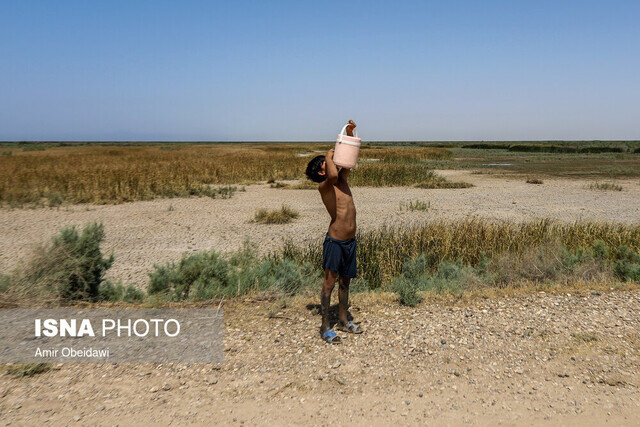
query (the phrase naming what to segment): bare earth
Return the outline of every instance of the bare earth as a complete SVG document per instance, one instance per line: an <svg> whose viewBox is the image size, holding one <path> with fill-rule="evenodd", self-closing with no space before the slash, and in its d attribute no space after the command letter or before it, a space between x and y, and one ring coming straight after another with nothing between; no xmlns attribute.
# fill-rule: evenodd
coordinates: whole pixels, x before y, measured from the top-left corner
<svg viewBox="0 0 640 427"><path fill-rule="evenodd" d="M153 264L179 259L182 253L213 249L224 251L238 249L247 238L256 243L263 252L278 249L286 238L298 243L320 240L328 228L329 218L316 191L273 189L266 185L254 185L226 200L205 198L166 199L117 205L90 206L86 205L55 209L0 210L0 272L9 272L20 258L28 254L33 245L47 241L63 227L71 225L81 226L92 221L104 222L106 237L103 248L115 253L115 262L107 277L144 288ZM376 228L382 225L474 216L496 220L520 221L541 218L553 218L565 221L584 219L633 223L640 220L640 183L636 180L619 181L624 191L595 191L587 188L592 181L573 179L545 179L543 185L526 184L523 179L504 179L462 171L440 171L448 180L474 183L475 188L429 190L413 188L353 188L354 198L358 212L358 226L362 229ZM283 203L300 211L300 217L291 224L279 225L262 225L249 222L258 208L278 209ZM399 204L417 200L430 202L430 209L425 212L402 212Z"/></svg>
<svg viewBox="0 0 640 427"><path fill-rule="evenodd" d="M458 425L467 424L492 425L637 425L640 414L640 291L610 292L587 292L583 295L547 294L457 302L430 299L416 308L403 308L386 295L355 294L351 311L366 332L358 336L342 334L343 344L331 346L322 342L318 336L319 316L305 305L315 300L302 296L271 318L267 314L276 304L272 301L249 299L225 304L225 362L219 365L58 365L54 370L29 378L14 379L6 375L0 377L0 412L6 424L37 425L48 421L57 426L78 422L90 425L183 424L354 425Z"/></svg>
<svg viewBox="0 0 640 427"><path fill-rule="evenodd" d="M57 365L54 370L26 379L0 375L0 417L6 424L31 425L50 422L56 425L207 424L417 425L426 423L453 425L470 424L637 425L640 413L640 291L569 294L543 294L462 301L429 299L416 308L403 308L387 294L354 294L350 311L366 332L359 336L342 334L344 343L334 347L320 341L314 296L299 296L282 309L277 301L254 297L225 302L225 362L219 365ZM102 220L106 229L105 249L113 250L117 259L110 276L143 287L152 264L180 258L181 253L213 248L227 250L237 249L248 236L265 251L279 247L286 237L298 242L322 237L329 221L316 191L271 189L264 185L250 186L227 201L204 198L161 200L112 206L74 206L66 209L0 210L0 270L9 271L31 246L47 240L63 226ZM600 192L584 188L591 182L576 180L545 180L543 186L456 171L443 172L449 179L473 182L475 188L447 190L356 188L354 192L360 228L432 219L463 218L473 215L498 220L526 220L549 217L567 221L586 219L634 223L640 220L640 185L635 181L619 181L625 191ZM284 203L300 211L301 217L292 224L265 226L248 222L258 207L277 208ZM432 207L426 212L400 212L400 202L429 201Z"/></svg>

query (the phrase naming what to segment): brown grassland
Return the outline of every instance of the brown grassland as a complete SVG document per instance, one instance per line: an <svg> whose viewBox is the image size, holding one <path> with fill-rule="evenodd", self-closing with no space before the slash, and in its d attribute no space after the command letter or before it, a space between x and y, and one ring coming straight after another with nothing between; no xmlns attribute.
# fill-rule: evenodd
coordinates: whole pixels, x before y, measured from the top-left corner
<svg viewBox="0 0 640 427"><path fill-rule="evenodd" d="M263 181L300 179L310 156L325 152L331 145L309 144L216 144L207 145L175 144L171 145L132 145L120 146L90 145L48 148L44 150L8 151L9 155L0 156L0 169L4 171L0 178L0 204L9 206L40 205L54 206L64 203L118 203L162 197L179 197L193 195L216 196L219 191L211 186L250 183ZM362 156L363 162L353 180L353 185L372 186L396 186L434 183L441 186L445 180L433 174L425 161L451 158L452 154L448 149L423 147L409 148L379 148L363 149Z"/></svg>

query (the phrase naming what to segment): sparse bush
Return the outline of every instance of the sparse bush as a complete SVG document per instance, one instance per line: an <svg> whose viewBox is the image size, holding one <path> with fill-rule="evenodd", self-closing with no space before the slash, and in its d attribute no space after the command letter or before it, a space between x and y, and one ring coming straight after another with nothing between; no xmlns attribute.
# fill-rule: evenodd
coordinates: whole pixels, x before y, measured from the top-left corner
<svg viewBox="0 0 640 427"><path fill-rule="evenodd" d="M14 297L45 302L67 303L73 301L83 300L88 301L98 301L100 288L104 280L104 275L113 263L113 254L103 259L100 245L104 237L104 230L102 224L93 223L85 226L80 233L75 227L69 227L62 229L58 235L54 237L49 245L40 247L28 261L17 269L12 276L8 293Z"/></svg>
<svg viewBox="0 0 640 427"><path fill-rule="evenodd" d="M256 211L253 221L257 223L266 224L283 224L291 222L293 219L298 218L299 214L297 211L292 209L287 206L283 205L280 209L274 210L260 209Z"/></svg>
<svg viewBox="0 0 640 427"><path fill-rule="evenodd" d="M543 184L543 180L536 178L530 178L528 179L527 179L526 183L531 184L536 184L538 185Z"/></svg>
<svg viewBox="0 0 640 427"><path fill-rule="evenodd" d="M596 182L591 184L590 184L588 188L592 190L609 191L622 191L623 187L614 183L602 183Z"/></svg>
<svg viewBox="0 0 640 427"><path fill-rule="evenodd" d="M470 188L474 185L469 183L463 182L451 182L435 174L433 174L430 178L419 183L415 185L415 187L425 189L451 189Z"/></svg>
<svg viewBox="0 0 640 427"><path fill-rule="evenodd" d="M430 202L425 202L418 200L414 201L412 201L408 203L404 202L400 202L400 210L415 211L427 211L430 207Z"/></svg>
<svg viewBox="0 0 640 427"><path fill-rule="evenodd" d="M593 342L598 340L597 336L595 334L587 332L578 332L574 333L571 333L571 335L574 339L587 343Z"/></svg>
<svg viewBox="0 0 640 427"><path fill-rule="evenodd" d="M15 378L29 377L49 371L53 366L49 363L30 363L28 364L18 364L8 367L7 374Z"/></svg>

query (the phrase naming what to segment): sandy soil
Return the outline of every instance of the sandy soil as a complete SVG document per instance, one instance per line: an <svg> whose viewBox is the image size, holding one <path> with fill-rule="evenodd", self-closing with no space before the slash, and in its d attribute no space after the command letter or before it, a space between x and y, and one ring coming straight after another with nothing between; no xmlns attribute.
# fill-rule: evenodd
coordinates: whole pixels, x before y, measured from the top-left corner
<svg viewBox="0 0 640 427"><path fill-rule="evenodd" d="M14 379L6 375L0 376L0 412L3 422L20 425L84 423L90 425L183 424L355 425L460 425L464 424L495 425L637 425L640 409L640 291L598 293L587 291L583 294L542 294L471 301L467 303L430 300L415 308L401 307L386 295L355 294L351 311L366 332L358 336L342 334L343 344L331 346L320 341L318 334L319 316L306 304L315 300L300 297L273 317L266 315L275 302L255 299L225 303L225 361L219 365L58 365L54 370L29 378Z"/></svg>
<svg viewBox="0 0 640 427"><path fill-rule="evenodd" d="M92 221L101 221L105 224L106 238L103 246L106 251L114 251L116 260L107 277L143 287L154 264L177 259L184 253L212 249L226 251L240 248L247 237L257 244L262 251L277 249L286 238L298 243L320 240L328 226L328 216L315 190L272 189L267 185L254 185L226 200L205 198L172 199L103 206L74 206L57 209L0 210L0 271L9 272L19 259L29 253L34 244L47 241L64 226L85 224ZM468 171L439 171L450 180L471 182L476 186L468 189L432 190L409 188L355 188L353 192L358 214L358 226L362 229L375 228L385 224L407 223L438 219L475 216L497 220L523 221L538 218L554 218L565 221L582 219L631 222L640 221L640 184L637 180L619 181L625 191L596 191L586 188L592 181L559 179L546 179L543 185L527 184L523 181L473 174ZM287 225L262 225L249 222L257 208L277 208L286 203L300 212L300 218ZM430 202L430 209L425 212L409 212L400 210L400 203L417 200Z"/></svg>

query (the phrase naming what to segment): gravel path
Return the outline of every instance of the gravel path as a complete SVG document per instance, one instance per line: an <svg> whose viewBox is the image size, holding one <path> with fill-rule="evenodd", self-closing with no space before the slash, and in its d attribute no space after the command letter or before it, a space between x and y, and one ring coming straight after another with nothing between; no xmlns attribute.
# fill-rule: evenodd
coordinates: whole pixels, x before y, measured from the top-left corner
<svg viewBox="0 0 640 427"><path fill-rule="evenodd" d="M416 308L401 307L387 295L355 294L351 311L356 321L361 321L365 334L345 336L341 346L325 345L318 337L319 316L306 305L316 300L301 296L271 318L267 313L276 306L274 301L250 299L225 303L225 362L220 365L60 365L54 370L30 378L14 379L6 375L0 377L0 412L4 422L21 425L81 423L100 425L157 424L220 424L371 425L468 424L637 425L640 412L640 291L573 294L545 294L477 300L466 303L430 299Z"/></svg>
<svg viewBox="0 0 640 427"><path fill-rule="evenodd" d="M204 198L166 199L117 205L89 206L83 205L57 209L0 210L0 271L9 272L19 259L28 253L33 245L47 240L64 226L84 224L93 221L102 221L105 225L106 239L103 246L106 251L114 250L116 261L107 275L111 278L144 287L153 264L177 259L184 253L214 248L223 251L238 249L248 237L263 251L279 248L285 238L299 242L320 239L328 227L328 217L316 191L273 189L266 185L255 185L227 200ZM375 228L385 224L407 223L436 219L476 216L496 220L524 221L539 218L554 218L565 221L584 219L609 221L636 222L640 220L640 182L633 180L619 181L624 191L597 191L586 188L591 181L560 179L545 179L544 185L530 185L523 181L473 174L468 171L439 171L450 180L471 182L476 186L468 189L430 190L411 188L354 188L354 197L358 213L358 224L361 229ZM257 208L279 208L284 203L300 211L300 218L289 225L264 225L249 223ZM417 200L430 202L430 209L425 212L402 212L399 204Z"/></svg>

